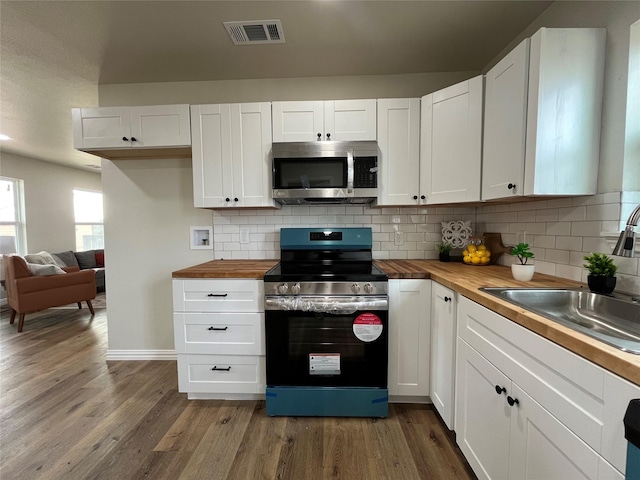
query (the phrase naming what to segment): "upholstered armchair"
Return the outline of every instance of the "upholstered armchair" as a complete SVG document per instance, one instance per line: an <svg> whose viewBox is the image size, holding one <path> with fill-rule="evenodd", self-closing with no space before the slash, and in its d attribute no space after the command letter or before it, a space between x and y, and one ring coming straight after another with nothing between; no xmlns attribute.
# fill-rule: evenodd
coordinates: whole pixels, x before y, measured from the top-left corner
<svg viewBox="0 0 640 480"><path fill-rule="evenodd" d="M77 267L70 267L64 268L66 274L44 275L33 275L25 260L19 256L4 256L3 261L5 272L5 283L7 295L7 302L12 309L10 323L13 324L17 313L19 315L18 332L22 332L26 314L54 307L75 303L81 308L81 301L86 302L92 316L95 314L91 301L96 295L96 288L95 273L91 270L81 270Z"/></svg>

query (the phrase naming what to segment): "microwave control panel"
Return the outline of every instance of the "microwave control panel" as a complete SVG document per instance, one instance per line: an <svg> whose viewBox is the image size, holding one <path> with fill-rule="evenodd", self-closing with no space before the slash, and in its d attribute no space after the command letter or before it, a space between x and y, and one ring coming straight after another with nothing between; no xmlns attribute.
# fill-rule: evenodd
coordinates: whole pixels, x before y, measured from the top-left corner
<svg viewBox="0 0 640 480"><path fill-rule="evenodd" d="M354 188L377 188L377 157L356 157L354 160Z"/></svg>

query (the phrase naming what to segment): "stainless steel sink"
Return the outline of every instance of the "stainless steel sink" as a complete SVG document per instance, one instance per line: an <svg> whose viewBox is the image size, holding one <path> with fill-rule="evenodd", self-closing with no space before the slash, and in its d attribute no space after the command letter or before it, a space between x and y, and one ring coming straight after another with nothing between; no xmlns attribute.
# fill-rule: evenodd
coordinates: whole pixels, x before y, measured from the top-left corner
<svg viewBox="0 0 640 480"><path fill-rule="evenodd" d="M584 289L511 288L479 288L483 291L526 309L627 352L640 354L640 304L637 298L621 294L606 295L593 293Z"/></svg>

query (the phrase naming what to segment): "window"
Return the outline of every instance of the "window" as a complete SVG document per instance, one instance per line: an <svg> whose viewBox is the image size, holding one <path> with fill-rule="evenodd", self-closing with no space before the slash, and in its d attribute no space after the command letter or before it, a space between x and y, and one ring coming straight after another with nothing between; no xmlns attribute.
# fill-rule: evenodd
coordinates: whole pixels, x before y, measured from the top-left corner
<svg viewBox="0 0 640 480"><path fill-rule="evenodd" d="M73 191L76 238L76 250L81 251L104 248L103 204L103 198L102 193L90 191L73 189Z"/></svg>
<svg viewBox="0 0 640 480"><path fill-rule="evenodd" d="M27 253L23 182L22 180L5 177L0 177L0 254L17 253L23 255Z"/></svg>

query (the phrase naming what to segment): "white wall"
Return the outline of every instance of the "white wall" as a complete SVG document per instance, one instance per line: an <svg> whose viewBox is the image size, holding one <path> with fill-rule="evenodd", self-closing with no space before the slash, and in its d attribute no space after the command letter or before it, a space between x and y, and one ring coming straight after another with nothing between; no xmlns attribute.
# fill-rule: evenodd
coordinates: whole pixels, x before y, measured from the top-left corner
<svg viewBox="0 0 640 480"><path fill-rule="evenodd" d="M77 188L96 191L102 191L101 178L100 174L59 165L3 152L0 165L0 175L23 180L25 201L28 253L35 253L40 251L57 252L68 250L75 250L75 227L73 197L73 190Z"/></svg>
<svg viewBox="0 0 640 480"><path fill-rule="evenodd" d="M104 193L106 269L109 351L120 350L173 350L171 271L213 260L213 250L190 250L190 226L212 225L212 211L193 208L192 176L190 159L163 159L159 160L137 160L103 161L102 176L105 187Z"/></svg>

